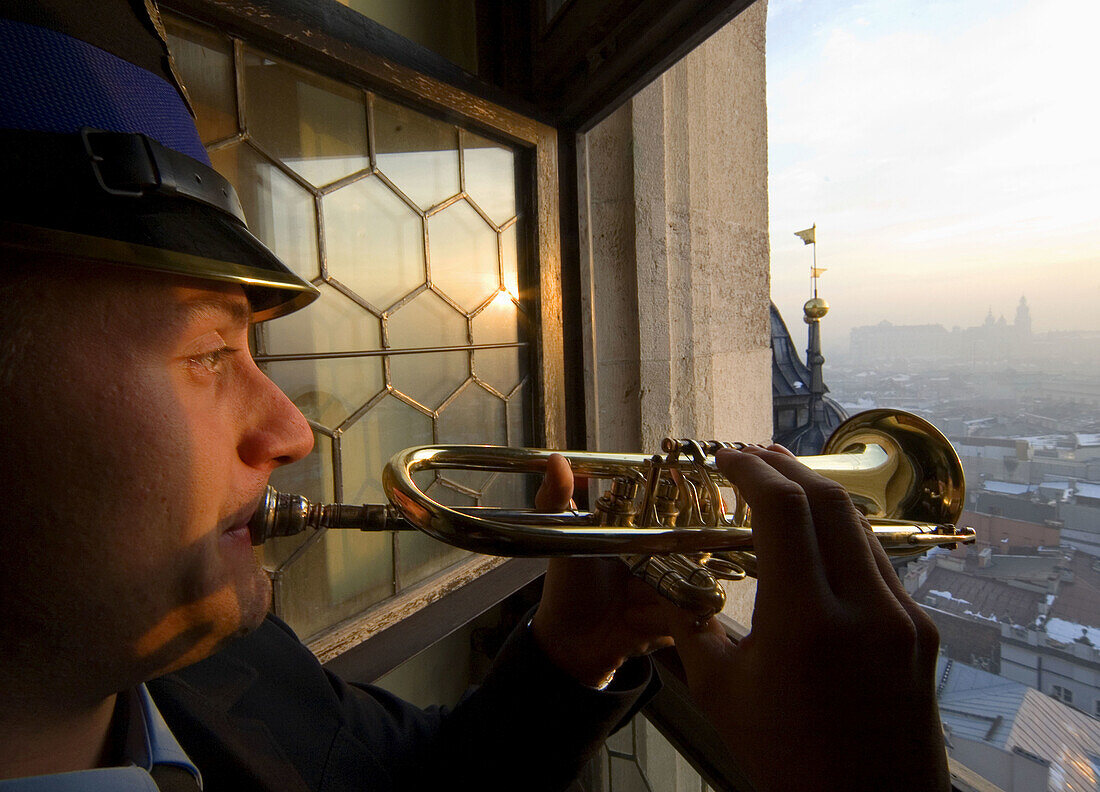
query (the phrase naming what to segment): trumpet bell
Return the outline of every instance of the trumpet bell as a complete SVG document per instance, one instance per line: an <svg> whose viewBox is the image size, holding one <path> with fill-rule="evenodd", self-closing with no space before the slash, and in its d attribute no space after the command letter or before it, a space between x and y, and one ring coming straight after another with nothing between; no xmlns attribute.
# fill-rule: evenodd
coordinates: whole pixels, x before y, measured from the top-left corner
<svg viewBox="0 0 1100 792"><path fill-rule="evenodd" d="M824 446L821 457L803 457L800 461L814 469L822 459L823 474L843 484L857 507L868 517L947 525L957 525L964 507L965 477L961 463L949 440L929 422L911 413L887 409L875 409L855 415L838 426ZM860 455L872 446L879 446L896 463L889 474L880 469L861 475L843 468L844 455Z"/></svg>

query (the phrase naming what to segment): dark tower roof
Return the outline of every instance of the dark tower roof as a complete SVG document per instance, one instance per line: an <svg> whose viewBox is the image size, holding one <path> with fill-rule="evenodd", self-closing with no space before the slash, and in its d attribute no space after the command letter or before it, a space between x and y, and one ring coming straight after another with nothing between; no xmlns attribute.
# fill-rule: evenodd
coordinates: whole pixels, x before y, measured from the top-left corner
<svg viewBox="0 0 1100 792"><path fill-rule="evenodd" d="M836 427L849 417L839 404L824 394L829 391L822 381L820 394L814 394L811 386L813 373L800 357L784 321L775 305L770 303L770 316L772 356L773 412L773 439L799 456L819 454L826 441ZM779 430L778 413L780 409L788 410L793 408L799 416L805 415L805 419L790 428ZM815 395L818 407L814 409Z"/></svg>
<svg viewBox="0 0 1100 792"><path fill-rule="evenodd" d="M770 323L771 329L773 397L808 396L810 392L811 372L799 356L783 319L773 301L770 305Z"/></svg>
<svg viewBox="0 0 1100 792"><path fill-rule="evenodd" d="M836 428L850 416L832 399L825 397L823 401L825 419L820 423L814 421L776 436L773 440L782 445L798 456L804 456L820 454L826 442Z"/></svg>

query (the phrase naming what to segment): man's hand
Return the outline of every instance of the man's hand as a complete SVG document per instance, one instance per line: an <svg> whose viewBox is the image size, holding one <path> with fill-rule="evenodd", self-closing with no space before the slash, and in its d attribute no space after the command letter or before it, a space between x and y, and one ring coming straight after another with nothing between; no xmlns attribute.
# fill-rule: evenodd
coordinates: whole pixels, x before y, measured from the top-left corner
<svg viewBox="0 0 1100 792"><path fill-rule="evenodd" d="M616 558L562 558L551 560L545 580L542 599L532 623L534 637L551 661L582 683L594 687L599 685L630 656L640 655L671 644L672 622L691 624L693 616L657 594L654 589L629 573L626 565ZM536 508L545 511L568 510L573 488L572 472L564 458L555 454L548 465L545 478L536 498Z"/></svg>
<svg viewBox="0 0 1100 792"><path fill-rule="evenodd" d="M751 634L735 646L715 620L698 629L679 621L670 623L694 699L717 728L757 790L948 790L950 786L944 743L936 704L934 672L939 641L934 624L905 592L879 543L868 535L869 528L842 487L806 468L782 447L719 451L717 465L751 506L759 579Z"/></svg>

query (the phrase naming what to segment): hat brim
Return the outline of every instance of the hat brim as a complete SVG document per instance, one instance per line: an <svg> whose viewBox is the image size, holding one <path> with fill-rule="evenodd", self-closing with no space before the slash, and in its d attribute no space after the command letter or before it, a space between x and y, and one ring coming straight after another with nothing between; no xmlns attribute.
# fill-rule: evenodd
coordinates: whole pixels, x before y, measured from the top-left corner
<svg viewBox="0 0 1100 792"><path fill-rule="evenodd" d="M259 322L285 315L308 305L319 296L319 291L287 268L257 239L240 225L210 213L200 226L207 255L198 255L160 245L154 246L96 235L10 222L0 221L0 249L25 257L49 257L118 265L238 284L243 287L252 307L253 321ZM234 260L210 254L212 245L219 237ZM157 215L160 236L173 225L173 215ZM189 222L189 228L179 228L169 237L196 233L197 227ZM242 252L259 261L263 267L240 261Z"/></svg>

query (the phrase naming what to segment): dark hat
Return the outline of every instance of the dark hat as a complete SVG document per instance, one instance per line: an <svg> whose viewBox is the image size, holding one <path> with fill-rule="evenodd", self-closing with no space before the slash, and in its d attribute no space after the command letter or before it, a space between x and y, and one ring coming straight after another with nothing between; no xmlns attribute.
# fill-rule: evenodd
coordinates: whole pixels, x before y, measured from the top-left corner
<svg viewBox="0 0 1100 792"><path fill-rule="evenodd" d="M317 290L290 270L247 229L239 199L232 185L214 170L200 141L185 95L172 68L160 19L152 0L22 0L0 10L0 254L5 260L50 257L117 264L242 284L258 321L302 308L318 296Z"/></svg>

